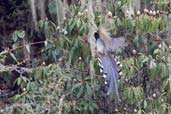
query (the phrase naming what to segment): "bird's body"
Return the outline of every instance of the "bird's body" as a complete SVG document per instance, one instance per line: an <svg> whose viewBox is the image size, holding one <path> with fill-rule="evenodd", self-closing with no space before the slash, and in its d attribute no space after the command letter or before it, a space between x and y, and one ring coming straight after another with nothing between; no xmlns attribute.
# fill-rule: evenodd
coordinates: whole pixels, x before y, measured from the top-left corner
<svg viewBox="0 0 171 114"><path fill-rule="evenodd" d="M103 41L101 39L97 39L96 42L96 46L97 52L102 53L100 54L105 54L106 50L106 48Z"/></svg>

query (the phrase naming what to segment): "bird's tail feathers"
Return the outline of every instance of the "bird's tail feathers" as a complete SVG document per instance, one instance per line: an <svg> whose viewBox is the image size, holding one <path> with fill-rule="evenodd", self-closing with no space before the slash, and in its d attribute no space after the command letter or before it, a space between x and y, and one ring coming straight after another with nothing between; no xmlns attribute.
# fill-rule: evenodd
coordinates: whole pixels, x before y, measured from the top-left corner
<svg viewBox="0 0 171 114"><path fill-rule="evenodd" d="M98 59L99 62L97 63L99 63L100 71L103 75L105 85L108 85L109 86L107 91L107 95L110 95L114 87L115 91L115 93L118 98L119 99L120 99L119 97L118 82L121 76L121 67L120 69L121 63L120 64L119 60L116 56L114 60L113 57L110 55L101 55L103 56L99 56Z"/></svg>

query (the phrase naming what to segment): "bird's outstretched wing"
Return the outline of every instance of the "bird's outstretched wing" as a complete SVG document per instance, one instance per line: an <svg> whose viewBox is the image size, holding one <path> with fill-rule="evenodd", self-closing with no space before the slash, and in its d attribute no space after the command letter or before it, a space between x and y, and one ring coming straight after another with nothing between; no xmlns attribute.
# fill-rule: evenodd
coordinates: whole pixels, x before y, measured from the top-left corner
<svg viewBox="0 0 171 114"><path fill-rule="evenodd" d="M126 38L124 37L119 37L117 38L111 38L110 41L109 45L106 46L107 51L112 51L113 52L118 50L119 49L124 48L129 45L128 44L126 41Z"/></svg>

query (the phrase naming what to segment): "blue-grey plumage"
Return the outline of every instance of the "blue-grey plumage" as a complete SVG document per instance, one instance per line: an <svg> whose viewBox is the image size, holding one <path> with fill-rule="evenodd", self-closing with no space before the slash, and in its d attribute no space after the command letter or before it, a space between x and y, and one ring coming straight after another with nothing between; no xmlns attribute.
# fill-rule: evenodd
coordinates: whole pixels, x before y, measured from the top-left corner
<svg viewBox="0 0 171 114"><path fill-rule="evenodd" d="M100 37L97 31L96 33L95 33L96 43L96 48L98 53L98 57L99 61L100 71L103 71L103 76L105 79L105 83L109 82L107 83L109 83L109 87L107 92L107 96L108 94L109 96L115 86L115 93L119 100L120 98L119 99L118 83L119 74L118 70L119 68L116 61L113 59L106 49L106 47L103 41Z"/></svg>
<svg viewBox="0 0 171 114"><path fill-rule="evenodd" d="M105 82L108 82L109 83L109 87L107 92L107 96L108 94L109 96L115 86L115 92L117 97L119 98L118 83L119 74L117 70L117 65L116 63L111 56L107 53L108 54L104 54L106 55L100 54L98 55L102 62L103 63L101 63L104 68L103 69L103 73L107 73L106 74Z"/></svg>
<svg viewBox="0 0 171 114"><path fill-rule="evenodd" d="M101 39L97 39L96 42L96 47L97 51L101 53L101 54L105 54L106 50L106 48L103 41Z"/></svg>

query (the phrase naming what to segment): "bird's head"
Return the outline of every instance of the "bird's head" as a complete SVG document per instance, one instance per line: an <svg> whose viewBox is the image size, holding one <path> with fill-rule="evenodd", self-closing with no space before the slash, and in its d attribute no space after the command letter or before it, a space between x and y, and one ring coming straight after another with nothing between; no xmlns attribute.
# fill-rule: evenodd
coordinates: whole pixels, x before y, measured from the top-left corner
<svg viewBox="0 0 171 114"><path fill-rule="evenodd" d="M99 39L100 36L98 31L96 31L95 33L94 31L94 36L96 40Z"/></svg>

